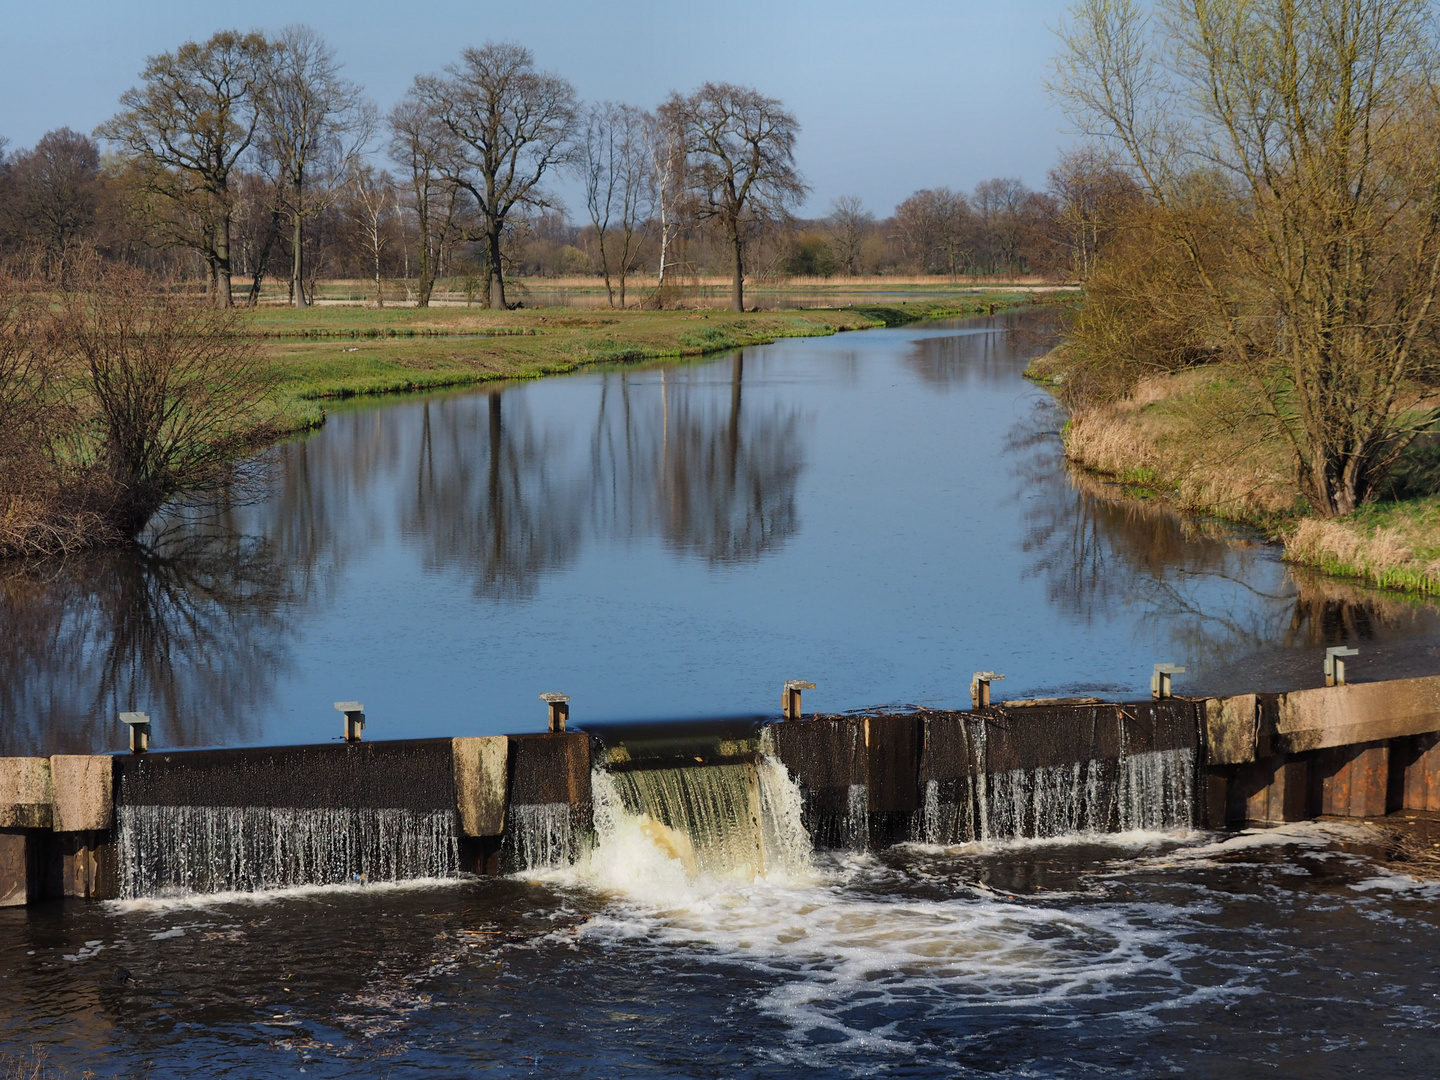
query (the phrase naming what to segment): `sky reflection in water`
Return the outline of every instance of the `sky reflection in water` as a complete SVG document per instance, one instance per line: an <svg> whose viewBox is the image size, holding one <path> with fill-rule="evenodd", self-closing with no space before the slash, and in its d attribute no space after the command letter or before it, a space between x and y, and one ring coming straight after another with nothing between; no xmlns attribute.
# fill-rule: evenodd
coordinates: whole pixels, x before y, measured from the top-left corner
<svg viewBox="0 0 1440 1080"><path fill-rule="evenodd" d="M1437 626L1433 607L1288 573L1274 548L1134 502L1064 470L1050 398L1019 376L1040 345L1010 331L1016 317L789 341L699 363L588 373L498 389L333 409L325 430L275 451L269 496L256 503L171 518L146 549L63 565L9 566L0 599L0 753L13 754L118 749L124 738L114 713L131 706L151 712L161 747L327 741L340 731L332 700L358 698L366 704L371 739L513 732L543 728L542 689L572 694L572 721L777 712L781 682L802 676L818 683L804 704L832 711L890 702L963 707L972 670L1005 671L1004 697L1073 693L1143 696L1155 660L1187 663L1186 689L1207 693L1315 684L1323 645L1337 640L1424 643Z"/></svg>

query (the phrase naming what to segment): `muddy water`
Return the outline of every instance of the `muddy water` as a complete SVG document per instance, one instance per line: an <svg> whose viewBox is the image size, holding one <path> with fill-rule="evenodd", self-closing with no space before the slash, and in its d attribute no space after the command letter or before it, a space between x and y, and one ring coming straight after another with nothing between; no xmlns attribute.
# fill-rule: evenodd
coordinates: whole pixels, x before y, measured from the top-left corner
<svg viewBox="0 0 1440 1080"><path fill-rule="evenodd" d="M784 679L814 680L805 708L840 710L890 702L963 707L973 670L1004 671L1001 696L1145 694L1153 662L1185 663L1177 691L1281 689L1319 683L1324 646L1342 641L1360 646L1353 679L1440 671L1435 607L1289 573L1274 550L1223 525L1183 520L1066 473L1050 398L1020 376L1041 343L1013 332L1023 316L793 340L693 364L594 372L489 390L332 408L326 428L269 456L268 478L243 501L170 514L136 551L66 564L7 565L0 598L0 754L120 749L119 709L148 711L157 747L313 742L339 735L335 699L365 703L368 739L515 732L543 728L542 690L569 692L572 722L774 713Z"/></svg>

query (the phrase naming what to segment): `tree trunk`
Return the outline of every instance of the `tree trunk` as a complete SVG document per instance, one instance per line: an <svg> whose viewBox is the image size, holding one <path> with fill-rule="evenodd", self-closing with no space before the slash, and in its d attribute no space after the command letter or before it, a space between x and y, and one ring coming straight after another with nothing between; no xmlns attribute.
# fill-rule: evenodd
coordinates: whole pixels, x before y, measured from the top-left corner
<svg viewBox="0 0 1440 1080"><path fill-rule="evenodd" d="M224 213L216 228L214 269L216 276L216 290L214 301L216 307L229 308L233 305L231 262L230 223L229 213Z"/></svg>
<svg viewBox="0 0 1440 1080"><path fill-rule="evenodd" d="M612 287L611 276L604 238L604 233L600 225L596 223L597 241L597 247L599 255L601 270L607 294L607 301L610 308L615 308L615 295Z"/></svg>
<svg viewBox="0 0 1440 1080"><path fill-rule="evenodd" d="M729 238L733 252L732 298L731 309L736 312L744 312L743 281L743 241L737 228L731 228Z"/></svg>
<svg viewBox="0 0 1440 1080"><path fill-rule="evenodd" d="M486 290L488 294L485 299L485 307L503 310L507 308L500 250L500 227L497 223L491 227L488 238L488 251L489 263L487 280L493 282L493 286Z"/></svg>
<svg viewBox="0 0 1440 1080"><path fill-rule="evenodd" d="M275 241L280 230L281 218L279 210L272 210L270 227L268 231L252 276L252 281L246 305L253 308L257 306L263 278L268 270L268 261Z"/></svg>
<svg viewBox="0 0 1440 1080"><path fill-rule="evenodd" d="M306 307L307 302L304 290L302 273L303 267L303 243L302 230L303 218L300 200L302 192L300 186L296 184L292 240L293 248L292 279L292 289L295 308L300 309Z"/></svg>

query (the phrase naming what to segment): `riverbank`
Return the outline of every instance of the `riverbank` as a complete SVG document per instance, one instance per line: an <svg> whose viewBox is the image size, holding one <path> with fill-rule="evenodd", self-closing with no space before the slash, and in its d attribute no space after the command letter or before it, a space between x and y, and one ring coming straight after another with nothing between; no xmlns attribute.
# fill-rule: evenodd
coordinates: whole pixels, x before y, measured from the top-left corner
<svg viewBox="0 0 1440 1080"><path fill-rule="evenodd" d="M1314 518L1296 493L1293 457L1288 447L1272 433L1245 383L1228 365L1216 363L1145 378L1122 400L1074 410L1063 430L1066 456L1074 465L1119 482L1125 494L1140 498L1163 498L1185 512L1219 517L1253 526L1284 546L1287 561L1383 588L1428 594L1440 594L1440 494L1378 502L1339 519ZM1068 377L1063 346L1031 363L1026 376L1059 394ZM1424 462L1405 461L1400 472L1424 469Z"/></svg>
<svg viewBox="0 0 1440 1080"><path fill-rule="evenodd" d="M935 319L974 316L1031 301L1025 294L1000 292L909 302L798 310L753 312L536 309L497 311L469 308L398 308L318 307L305 310L259 309L250 319L251 332L261 338L275 386L271 409L266 410L266 429L284 437L324 423L323 401L357 396L404 393L569 373L588 365L645 362L682 358L770 343L783 338L821 336Z"/></svg>

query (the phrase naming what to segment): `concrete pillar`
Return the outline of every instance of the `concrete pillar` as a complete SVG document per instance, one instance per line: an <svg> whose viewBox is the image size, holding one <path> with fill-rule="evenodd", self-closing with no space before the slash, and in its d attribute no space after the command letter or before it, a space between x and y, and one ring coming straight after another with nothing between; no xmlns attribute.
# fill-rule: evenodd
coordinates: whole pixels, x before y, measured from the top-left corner
<svg viewBox="0 0 1440 1080"><path fill-rule="evenodd" d="M469 837L500 836L504 830L508 783L509 739L504 736L452 738L452 748L458 817L461 835Z"/></svg>
<svg viewBox="0 0 1440 1080"><path fill-rule="evenodd" d="M113 785L113 758L108 755L55 755L49 759L54 809L52 827L56 832L80 832L111 829L114 815Z"/></svg>
<svg viewBox="0 0 1440 1080"><path fill-rule="evenodd" d="M1356 817L1376 817L1385 815L1389 777L1389 746L1381 743L1364 746L1344 746L1321 751L1316 756L1312 781L1314 810L1317 814Z"/></svg>
<svg viewBox="0 0 1440 1080"><path fill-rule="evenodd" d="M1397 763L1403 771L1401 783L1401 805L1404 810L1440 811L1440 734L1428 734L1414 737L1407 741L1404 760Z"/></svg>
<svg viewBox="0 0 1440 1080"><path fill-rule="evenodd" d="M15 829L49 829L52 822L52 789L49 760L42 758L11 758L0 758L0 828Z"/></svg>

